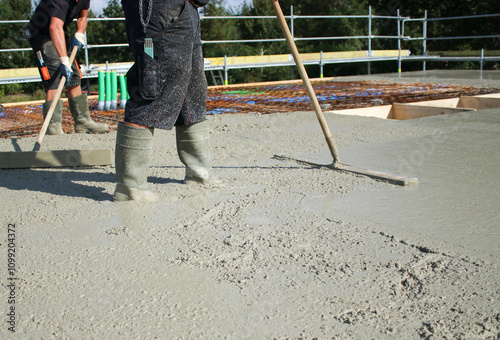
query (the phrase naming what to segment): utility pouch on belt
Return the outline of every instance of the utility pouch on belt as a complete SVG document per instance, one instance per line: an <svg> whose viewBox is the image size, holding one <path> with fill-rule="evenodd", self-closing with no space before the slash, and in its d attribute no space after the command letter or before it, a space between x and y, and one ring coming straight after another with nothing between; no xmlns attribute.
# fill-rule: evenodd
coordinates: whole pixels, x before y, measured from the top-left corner
<svg viewBox="0 0 500 340"><path fill-rule="evenodd" d="M143 98L147 100L154 100L158 98L158 73L159 75L158 65L157 61L152 57L152 53L149 53L146 46L144 52L139 54L139 78L140 92Z"/></svg>
<svg viewBox="0 0 500 340"><path fill-rule="evenodd" d="M41 51L37 51L36 53L37 59L39 65L39 69L43 80L46 81L50 79L50 75L48 70L46 66L45 67L44 62Z"/></svg>

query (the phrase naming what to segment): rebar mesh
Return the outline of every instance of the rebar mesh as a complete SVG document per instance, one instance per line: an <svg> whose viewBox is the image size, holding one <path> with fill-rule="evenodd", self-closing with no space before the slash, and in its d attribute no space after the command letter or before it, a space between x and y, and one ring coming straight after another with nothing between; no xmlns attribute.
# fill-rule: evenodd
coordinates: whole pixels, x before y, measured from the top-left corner
<svg viewBox="0 0 500 340"><path fill-rule="evenodd" d="M387 105L394 103L405 103L458 97L465 95L471 96L475 95L500 92L500 89L423 83L399 83L375 81L343 82L327 80L312 82L320 105L325 109L337 110ZM207 114L262 113L266 114L290 111L300 111L313 109L305 88L299 83L276 85L244 85L236 87L216 87L208 89L207 108ZM37 135L43 123L42 110L42 105L25 104L16 106L7 107L0 114L0 138L14 138ZM89 97L89 106L91 117L98 122L104 122L111 126L109 131L116 130L117 123L123 119L124 109L104 111L97 110L98 98ZM73 121L66 102L63 106L63 130L67 133L74 133Z"/></svg>

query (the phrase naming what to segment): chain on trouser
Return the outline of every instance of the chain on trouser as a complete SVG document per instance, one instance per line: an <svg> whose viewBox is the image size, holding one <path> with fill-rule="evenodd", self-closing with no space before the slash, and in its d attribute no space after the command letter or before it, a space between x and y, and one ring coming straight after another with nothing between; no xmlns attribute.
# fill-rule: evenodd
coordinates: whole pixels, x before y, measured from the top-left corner
<svg viewBox="0 0 500 340"><path fill-rule="evenodd" d="M117 184L114 196L114 201L126 201L130 200L149 201L156 201L157 197L153 192L149 191L147 180L152 151L154 131L152 128L143 128L133 127L121 122L118 125L116 142L115 161Z"/></svg>
<svg viewBox="0 0 500 340"><path fill-rule="evenodd" d="M211 179L211 158L210 137L209 124L207 120L201 122L185 126L176 126L176 136L177 150L179 158L186 168L185 179L184 178L185 183L190 184L194 182L203 183L208 183Z"/></svg>
<svg viewBox="0 0 500 340"><path fill-rule="evenodd" d="M59 99L57 103L54 110L46 132L47 135L60 135L64 134L62 127L62 121L63 101ZM47 116L48 112L53 101L52 100L44 103L43 106L43 119Z"/></svg>

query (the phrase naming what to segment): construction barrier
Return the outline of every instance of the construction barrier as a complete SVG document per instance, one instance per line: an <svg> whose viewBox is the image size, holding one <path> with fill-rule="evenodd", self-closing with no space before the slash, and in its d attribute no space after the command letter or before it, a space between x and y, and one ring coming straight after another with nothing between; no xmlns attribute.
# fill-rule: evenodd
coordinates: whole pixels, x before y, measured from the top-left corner
<svg viewBox="0 0 500 340"><path fill-rule="evenodd" d="M125 108L126 103L129 98L127 87L126 76L123 74L118 75L116 71L106 71L100 70L98 73L99 95L98 96L98 110L114 110L118 108L118 81L120 86L120 107Z"/></svg>

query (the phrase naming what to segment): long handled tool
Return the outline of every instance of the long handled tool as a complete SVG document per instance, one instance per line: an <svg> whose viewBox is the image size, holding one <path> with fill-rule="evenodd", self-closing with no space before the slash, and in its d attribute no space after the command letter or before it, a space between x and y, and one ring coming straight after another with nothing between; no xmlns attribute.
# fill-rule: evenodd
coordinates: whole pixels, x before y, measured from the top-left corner
<svg viewBox="0 0 500 340"><path fill-rule="evenodd" d="M59 167L78 166L90 166L111 165L114 161L111 149L95 150L59 150L44 152L40 151L41 145L46 133L49 124L57 104L63 91L66 78L61 75L61 80L46 116L37 140L31 152L0 152L0 168L4 169L17 168ZM68 63L72 64L79 48L75 46L72 51Z"/></svg>
<svg viewBox="0 0 500 340"><path fill-rule="evenodd" d="M277 158L290 159L303 163L319 166L327 166L334 169L351 172L364 175L369 177L399 185L412 185L418 183L418 179L399 176L353 167L349 165L342 164L339 159L338 151L336 147L313 88L304 66L280 6L278 0L270 0L274 11L279 21L280 25L292 54L296 65L313 106L331 154L333 158L332 164L327 165L294 159L288 156L276 156Z"/></svg>
<svg viewBox="0 0 500 340"><path fill-rule="evenodd" d="M46 116L37 140L34 146L33 151L40 151L41 145L46 133L49 124L58 102L62 93L67 78L63 75L61 75L61 79L49 109ZM72 51L69 60L69 64L72 64L76 56L78 49L76 45Z"/></svg>

